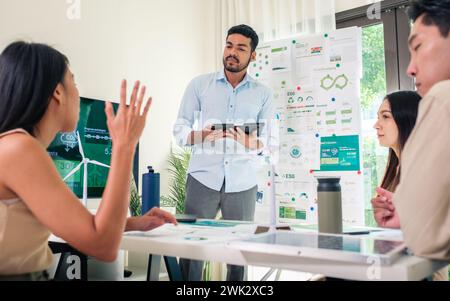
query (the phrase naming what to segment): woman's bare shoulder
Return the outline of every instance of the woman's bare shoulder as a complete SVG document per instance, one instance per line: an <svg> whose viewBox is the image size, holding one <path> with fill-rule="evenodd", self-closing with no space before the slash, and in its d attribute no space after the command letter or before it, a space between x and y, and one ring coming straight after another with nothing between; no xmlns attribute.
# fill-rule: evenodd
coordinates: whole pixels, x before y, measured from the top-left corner
<svg viewBox="0 0 450 301"><path fill-rule="evenodd" d="M0 166L3 165L15 162L15 163L19 163L16 161L29 157L31 157L37 160L43 156L46 156L46 152L42 145L33 136L21 133L15 133L4 137L0 138Z"/></svg>

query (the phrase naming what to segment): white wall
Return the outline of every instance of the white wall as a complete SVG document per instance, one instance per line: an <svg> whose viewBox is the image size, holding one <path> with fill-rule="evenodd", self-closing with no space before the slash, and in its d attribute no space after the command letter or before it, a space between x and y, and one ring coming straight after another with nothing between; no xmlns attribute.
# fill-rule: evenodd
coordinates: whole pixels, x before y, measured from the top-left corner
<svg viewBox="0 0 450 301"><path fill-rule="evenodd" d="M82 96L105 100L118 100L120 80L125 78L132 82L139 79L147 86L154 101L141 142L140 173L145 173L147 165L151 164L162 173L161 186L161 195L168 192L167 164L166 160L170 150L172 125L175 120L183 92L188 83L193 77L202 73L214 71L217 55L214 30L215 25L213 1L204 0L81 0L80 20L69 20L67 12L74 13L69 0L0 0L0 52L9 43L18 39L22 39L51 44L68 56Z"/></svg>

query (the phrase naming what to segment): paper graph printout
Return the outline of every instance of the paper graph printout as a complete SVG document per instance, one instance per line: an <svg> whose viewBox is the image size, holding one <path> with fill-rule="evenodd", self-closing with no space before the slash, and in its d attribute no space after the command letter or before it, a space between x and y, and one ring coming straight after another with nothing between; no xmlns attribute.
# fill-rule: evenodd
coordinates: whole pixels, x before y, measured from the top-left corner
<svg viewBox="0 0 450 301"><path fill-rule="evenodd" d="M317 222L316 197L317 184L316 176L342 176L344 222L353 225L364 225L363 178L361 171L361 131L360 82L362 75L362 33L360 28L352 27L331 32L312 35L302 35L297 37L266 43L257 49L257 61L250 65L250 74L273 90L274 102L276 110L274 118L279 122L279 149L276 168L276 194L278 222L288 222L294 224L311 224ZM260 173L260 182L259 189L261 196L257 204L257 221L268 223L267 214L262 212L267 209L267 183L270 178L266 170Z"/></svg>

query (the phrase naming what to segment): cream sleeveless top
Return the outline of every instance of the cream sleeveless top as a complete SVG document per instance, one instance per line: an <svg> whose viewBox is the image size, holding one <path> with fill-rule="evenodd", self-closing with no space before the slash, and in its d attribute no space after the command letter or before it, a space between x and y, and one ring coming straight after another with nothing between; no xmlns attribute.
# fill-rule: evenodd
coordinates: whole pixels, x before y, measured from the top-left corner
<svg viewBox="0 0 450 301"><path fill-rule="evenodd" d="M48 245L48 239L50 235L50 231L38 221L25 204L18 198L13 200L0 200L0 275L7 276L17 275L42 271L48 269L51 265L53 261L52 253ZM0 139L5 136L15 133L29 134L21 129L15 130L0 134Z"/></svg>

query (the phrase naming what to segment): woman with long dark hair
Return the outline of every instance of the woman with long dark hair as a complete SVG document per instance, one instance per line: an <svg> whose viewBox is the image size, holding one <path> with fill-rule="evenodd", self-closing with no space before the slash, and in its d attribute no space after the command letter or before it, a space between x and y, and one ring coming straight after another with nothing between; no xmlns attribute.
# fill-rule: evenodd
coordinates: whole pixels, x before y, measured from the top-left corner
<svg viewBox="0 0 450 301"><path fill-rule="evenodd" d="M401 91L387 95L380 108L378 114L378 120L374 126L376 130L380 145L389 148L389 154L388 161L384 177L381 184L381 188L394 192L399 183L400 177L401 153L415 125L417 117L419 104L421 98L416 92L408 91ZM379 226L390 228L400 228L400 223L395 208L392 203L380 203L375 197L372 201L375 218Z"/></svg>
<svg viewBox="0 0 450 301"><path fill-rule="evenodd" d="M409 91L401 91L387 95L380 108L378 114L378 120L374 126L377 131L378 138L381 146L389 147L389 154L388 161L384 177L381 184L381 188L394 193L400 181L401 154L416 123L421 96L415 92ZM399 229L401 228L399 217L394 205L384 197L380 197L381 193L378 187L377 192L378 196L373 199L372 203L375 219L380 227ZM436 281L444 281L448 280L448 268L446 267L432 275L432 279Z"/></svg>
<svg viewBox="0 0 450 301"><path fill-rule="evenodd" d="M62 181L46 150L58 132L71 132L76 128L79 112L79 94L66 57L56 50L46 45L21 42L15 42L7 47L0 56L0 280L46 280L45 270L53 263L52 255L47 243L50 233L55 234L83 253L107 262L116 259L123 230L148 230L167 222L177 223L174 217L156 208L144 217L127 219L132 164L135 148L144 128L151 101L144 106L145 87L136 82L127 107L126 81L122 81L119 109L115 115L111 103L106 104L107 125L112 139L112 151L111 167L102 201L96 214L92 215Z"/></svg>

